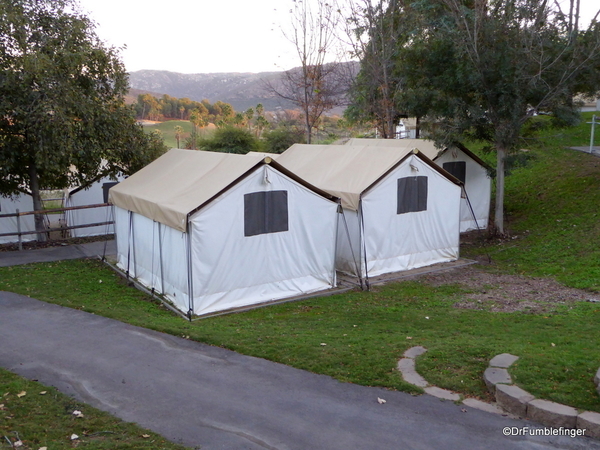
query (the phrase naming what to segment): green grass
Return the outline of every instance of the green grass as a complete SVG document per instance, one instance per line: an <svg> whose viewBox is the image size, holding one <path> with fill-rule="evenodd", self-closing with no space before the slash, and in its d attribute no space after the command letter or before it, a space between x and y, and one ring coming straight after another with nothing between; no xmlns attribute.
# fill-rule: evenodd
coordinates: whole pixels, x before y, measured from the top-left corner
<svg viewBox="0 0 600 450"><path fill-rule="evenodd" d="M143 449L154 450L158 449L183 450L185 447L171 443L155 433L141 428L134 424L121 421L107 414L60 393L54 388L44 386L34 381L26 380L0 368L0 440L0 448L38 449L43 446L53 450L77 448L100 449ZM10 447L7 439L13 444L20 440L23 446ZM73 411L79 411L84 415L80 417L73 415ZM79 437L75 440L70 439L73 434Z"/></svg>
<svg viewBox="0 0 600 450"><path fill-rule="evenodd" d="M537 141L533 141L528 153L532 158L527 166L514 169L506 181L506 227L516 240L510 243L502 242L466 250L469 255L488 253L503 271L553 278L568 286L600 292L600 158L565 148L569 146L577 146L589 144L590 125L584 123L591 119L591 113L586 113L580 126L564 130L549 129L542 132Z"/></svg>
<svg viewBox="0 0 600 450"><path fill-rule="evenodd" d="M179 148L185 148L185 141L189 137L192 130L192 125L190 121L173 120L145 126L144 127L145 132L151 132L156 129L160 131L166 146L169 148L177 148L177 141L175 135L175 126L180 126L183 128L184 132L180 140ZM199 130L199 136L202 137L211 132L206 130Z"/></svg>
<svg viewBox="0 0 600 450"><path fill-rule="evenodd" d="M397 283L367 292L356 292L308 301L282 304L243 313L217 317L190 323L179 318L123 283L122 279L98 261L88 260L17 266L0 269L0 288L157 330L279 362L310 371L330 375L342 381L414 392L420 390L405 383L394 367L404 351L414 345L423 345L430 351L418 359L418 370L433 384L484 399L489 397L482 381L482 374L490 358L499 353L508 352L522 356L512 373L520 385L535 395L588 410L600 411L600 404L593 385L593 376L600 363L600 348L593 343L600 342L600 305L582 302L571 307L562 305L555 312L538 315L523 313L496 313L459 309L451 306L467 292L456 286L434 287L418 282Z"/></svg>
<svg viewBox="0 0 600 450"><path fill-rule="evenodd" d="M190 323L179 318L126 284L109 269L96 260L87 260L0 268L0 288L142 326L335 377L342 381L414 392L421 390L404 382L395 367L403 352L414 345L424 345L429 351L417 360L417 369L430 383L471 396L490 399L481 377L490 358L505 351L521 357L510 371L517 384L537 397L600 413L600 400L592 379L600 364L600 304L587 302L559 305L552 311L503 313L460 309L454 307L469 291L456 285L435 287L416 281L397 283L365 291L272 306L243 313L221 316ZM545 130L528 146L529 164L513 170L506 183L506 202L508 239L488 239L461 249L463 256L489 255L493 263L482 270L553 278L566 285L588 290L593 297L600 291L600 227L598 217L600 201L600 158L563 148L570 145L585 145L586 132L589 140L589 125L584 123L570 130Z"/></svg>

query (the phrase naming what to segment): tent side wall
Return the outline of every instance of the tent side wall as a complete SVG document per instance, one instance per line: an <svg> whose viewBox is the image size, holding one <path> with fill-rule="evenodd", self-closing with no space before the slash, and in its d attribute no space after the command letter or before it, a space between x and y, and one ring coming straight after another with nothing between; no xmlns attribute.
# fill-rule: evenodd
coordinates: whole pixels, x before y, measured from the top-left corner
<svg viewBox="0 0 600 450"><path fill-rule="evenodd" d="M0 214L10 214L15 213L18 208L20 212L28 212L33 211L33 201L31 196L24 194L10 198L0 197ZM5 233L14 233L18 232L17 217L7 217L5 218L0 218L0 234ZM28 215L19 217L21 231L35 231L34 215ZM18 242L19 240L18 235L0 237L0 244ZM35 234L22 235L22 241L31 241L37 239Z"/></svg>
<svg viewBox="0 0 600 450"><path fill-rule="evenodd" d="M165 295L180 311L187 312L189 307L187 256L187 234L179 231L127 210L114 206L118 266L124 271L147 287Z"/></svg>
<svg viewBox="0 0 600 450"><path fill-rule="evenodd" d="M104 183L115 182L108 177L105 177L89 186L88 188L79 190L68 195L65 204L66 207L79 206L106 203L103 187ZM99 207L86 209L66 211L66 217L67 225L72 226L108 222L113 220L111 207ZM83 237L110 234L114 233L114 225L102 225L92 227L78 228L70 230L72 237ZM117 179L122 181L122 176Z"/></svg>
<svg viewBox="0 0 600 450"><path fill-rule="evenodd" d="M437 263L456 260L459 256L459 216L461 189L415 155L407 159L394 170L369 190L362 198L363 230L368 275L373 276L396 271L407 270ZM399 178L427 177L426 209L414 212L398 213L398 204Z"/></svg>
<svg viewBox="0 0 600 450"><path fill-rule="evenodd" d="M335 285L335 272L334 267L337 226L338 221L337 204L318 195L266 164L260 167L192 216L189 223L192 237L193 282L194 290L194 314L202 314L286 298L330 288ZM248 235L245 225L245 196L262 192L286 192L287 202L287 230Z"/></svg>
<svg viewBox="0 0 600 450"><path fill-rule="evenodd" d="M444 163L453 162L465 162L465 188L468 198L461 199L460 216L460 233L478 229L487 229L489 220L491 201L491 179L485 167L484 167L461 150L457 148L451 148L442 153L439 157L435 159L435 163L442 167Z"/></svg>
<svg viewBox="0 0 600 450"><path fill-rule="evenodd" d="M358 277L361 273L361 267L363 264L360 242L361 242L359 218L358 212L348 209L344 209L339 223L337 237L336 262L336 269L342 272Z"/></svg>

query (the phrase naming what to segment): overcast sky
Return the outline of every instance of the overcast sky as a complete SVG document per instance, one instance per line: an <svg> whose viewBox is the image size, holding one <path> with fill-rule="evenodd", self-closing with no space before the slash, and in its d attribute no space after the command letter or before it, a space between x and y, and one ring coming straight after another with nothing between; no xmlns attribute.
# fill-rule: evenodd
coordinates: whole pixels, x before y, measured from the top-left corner
<svg viewBox="0 0 600 450"><path fill-rule="evenodd" d="M126 46L121 55L128 71L147 69L164 70L185 73L244 72L283 71L298 65L298 60L292 44L284 38L280 29L289 27L292 0L169 0L161 2L138 0L78 0L84 10L98 25L97 34L109 44L118 47ZM593 11L600 7L598 0L581 0L582 16L589 21ZM562 3L568 0L558 0Z"/></svg>
<svg viewBox="0 0 600 450"><path fill-rule="evenodd" d="M97 24L97 34L107 43L118 47L126 46L121 55L128 71L147 69L166 70L185 73L240 72L254 72L286 70L297 65L292 44L283 37L280 27L289 23L291 0L172 0L160 2L137 0L78 0L84 10Z"/></svg>

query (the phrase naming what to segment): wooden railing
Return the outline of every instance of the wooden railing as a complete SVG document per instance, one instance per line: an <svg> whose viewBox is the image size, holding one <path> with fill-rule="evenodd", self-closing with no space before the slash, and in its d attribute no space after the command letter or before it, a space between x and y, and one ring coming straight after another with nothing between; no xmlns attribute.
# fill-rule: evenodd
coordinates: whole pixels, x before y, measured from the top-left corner
<svg viewBox="0 0 600 450"><path fill-rule="evenodd" d="M26 235L39 234L41 231L21 231L21 217L32 215L41 214L46 215L52 213L59 213L74 210L78 210L111 206L107 203L102 203L98 204L48 209L40 211L32 211L20 212L17 208L16 213L0 214L0 220L4 218L16 217L17 223L17 231L8 233L0 233L0 237L11 236L18 236L19 250L22 250L22 237ZM47 234L48 239L51 232L61 232L74 229L85 228L97 226L113 225L115 221L106 221L95 223L85 224L70 226L62 226L57 228L47 227L41 232L43 234Z"/></svg>

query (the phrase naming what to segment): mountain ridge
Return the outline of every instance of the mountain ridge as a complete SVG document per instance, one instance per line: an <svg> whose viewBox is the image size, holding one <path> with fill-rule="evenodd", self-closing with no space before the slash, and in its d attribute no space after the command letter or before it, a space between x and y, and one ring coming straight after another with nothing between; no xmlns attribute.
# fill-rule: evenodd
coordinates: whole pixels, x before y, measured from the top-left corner
<svg viewBox="0 0 600 450"><path fill-rule="evenodd" d="M240 72L206 73L189 74L160 70L141 70L128 73L132 96L136 93L149 93L156 96L167 95L178 98L188 98L195 101L206 99L212 103L219 100L231 104L236 111L243 111L260 103L264 106L265 110L287 109L294 108L292 104L281 99L274 93L268 91L265 84L270 83L276 86L280 83L280 79L283 72L262 72L258 73Z"/></svg>

